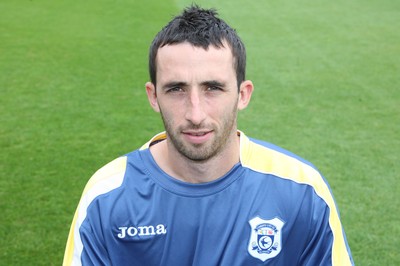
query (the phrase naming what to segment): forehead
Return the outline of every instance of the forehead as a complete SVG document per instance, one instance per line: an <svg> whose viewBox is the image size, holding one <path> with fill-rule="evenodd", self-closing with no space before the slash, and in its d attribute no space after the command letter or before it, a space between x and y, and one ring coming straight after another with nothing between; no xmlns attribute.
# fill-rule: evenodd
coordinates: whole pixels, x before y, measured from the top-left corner
<svg viewBox="0 0 400 266"><path fill-rule="evenodd" d="M157 67L157 77L161 74L184 73L191 73L200 72L209 74L213 72L224 73L226 75L234 73L234 60L230 46L224 42L224 46L218 47L211 45L206 49L199 47L193 45L187 42L183 43L168 45L159 48L156 59Z"/></svg>

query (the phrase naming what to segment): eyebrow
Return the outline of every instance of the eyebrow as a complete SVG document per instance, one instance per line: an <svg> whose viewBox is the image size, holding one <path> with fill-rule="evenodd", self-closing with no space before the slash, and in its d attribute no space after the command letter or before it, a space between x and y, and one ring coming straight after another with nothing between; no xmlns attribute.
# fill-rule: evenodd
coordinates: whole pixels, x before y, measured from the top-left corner
<svg viewBox="0 0 400 266"><path fill-rule="evenodd" d="M162 88L164 90L176 87L187 87L188 85L188 83L181 81L172 81L163 85ZM208 81L204 81L200 83L201 86L208 87L225 87L225 83L220 82L216 80L210 80Z"/></svg>
<svg viewBox="0 0 400 266"><path fill-rule="evenodd" d="M210 81L206 81L199 83L203 86L212 87L225 87L225 83L220 82L215 80L211 80Z"/></svg>
<svg viewBox="0 0 400 266"><path fill-rule="evenodd" d="M174 81L172 81L167 83L162 86L163 89L167 89L177 87L184 87L188 85L186 82Z"/></svg>

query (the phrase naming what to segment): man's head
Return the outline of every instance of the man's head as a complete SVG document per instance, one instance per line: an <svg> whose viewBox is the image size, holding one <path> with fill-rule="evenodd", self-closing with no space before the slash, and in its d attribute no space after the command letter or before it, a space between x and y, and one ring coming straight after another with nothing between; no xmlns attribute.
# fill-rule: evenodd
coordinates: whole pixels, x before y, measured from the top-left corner
<svg viewBox="0 0 400 266"><path fill-rule="evenodd" d="M234 60L234 68L236 72L237 86L239 87L241 82L245 80L246 57L246 53L244 45L235 31L222 20L217 17L217 12L212 9L208 10L202 9L197 6L191 6L183 11L183 13L175 18L157 34L150 47L149 58L149 69L151 82L156 86L157 78L157 63L156 61L158 49L166 45L177 44L187 42L196 47L201 47L204 49L208 49L210 45L214 46L218 48L224 47L224 44L228 44L232 52Z"/></svg>
<svg viewBox="0 0 400 266"><path fill-rule="evenodd" d="M192 7L184 11L184 15L176 18L158 34L152 46L151 61L152 81L146 83L146 91L151 106L156 112L160 112L167 135L167 142L170 156L188 159L194 161L207 161L218 156L233 156L238 155L237 143L237 112L247 107L253 90L252 82L244 79L244 61L239 64L243 70L238 83L237 70L238 60L231 45L242 51L240 59L244 60L244 48L234 31L214 16L214 11L202 10L196 7Z"/></svg>

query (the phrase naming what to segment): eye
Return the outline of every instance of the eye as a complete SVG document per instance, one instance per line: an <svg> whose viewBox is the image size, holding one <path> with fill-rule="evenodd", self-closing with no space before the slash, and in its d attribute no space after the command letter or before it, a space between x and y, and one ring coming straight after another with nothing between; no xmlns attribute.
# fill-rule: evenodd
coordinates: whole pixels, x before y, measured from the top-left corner
<svg viewBox="0 0 400 266"><path fill-rule="evenodd" d="M209 86L207 89L207 91L219 91L223 90L221 87L217 86Z"/></svg>
<svg viewBox="0 0 400 266"><path fill-rule="evenodd" d="M174 86L176 87L172 87L166 90L167 93L180 92L184 91L183 90L183 88L179 86Z"/></svg>
<svg viewBox="0 0 400 266"><path fill-rule="evenodd" d="M202 83L203 87L206 92L217 92L224 91L226 87L225 84L219 81L215 80L210 80Z"/></svg>

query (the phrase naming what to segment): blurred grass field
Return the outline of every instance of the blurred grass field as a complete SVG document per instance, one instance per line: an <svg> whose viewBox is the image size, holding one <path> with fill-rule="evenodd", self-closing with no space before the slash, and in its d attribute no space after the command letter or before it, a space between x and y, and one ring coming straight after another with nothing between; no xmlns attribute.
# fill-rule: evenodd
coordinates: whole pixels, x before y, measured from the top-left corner
<svg viewBox="0 0 400 266"><path fill-rule="evenodd" d="M84 2L42 0L20 1L2 0L0 6L0 265L60 265L71 220L86 180L101 166L114 158L137 148L163 128L158 116L148 105L143 84L147 81L147 51L152 38L169 19L192 1L134 1L88 0ZM340 210L343 224L357 265L400 265L400 209L399 190L400 127L400 2L386 0L316 1L249 1L229 0L216 1L196 1L204 7L216 7L223 18L235 28L246 44L248 52L248 78L254 82L256 90L249 108L240 114L239 127L249 136L269 141L288 149L313 162L322 172L330 184Z"/></svg>

